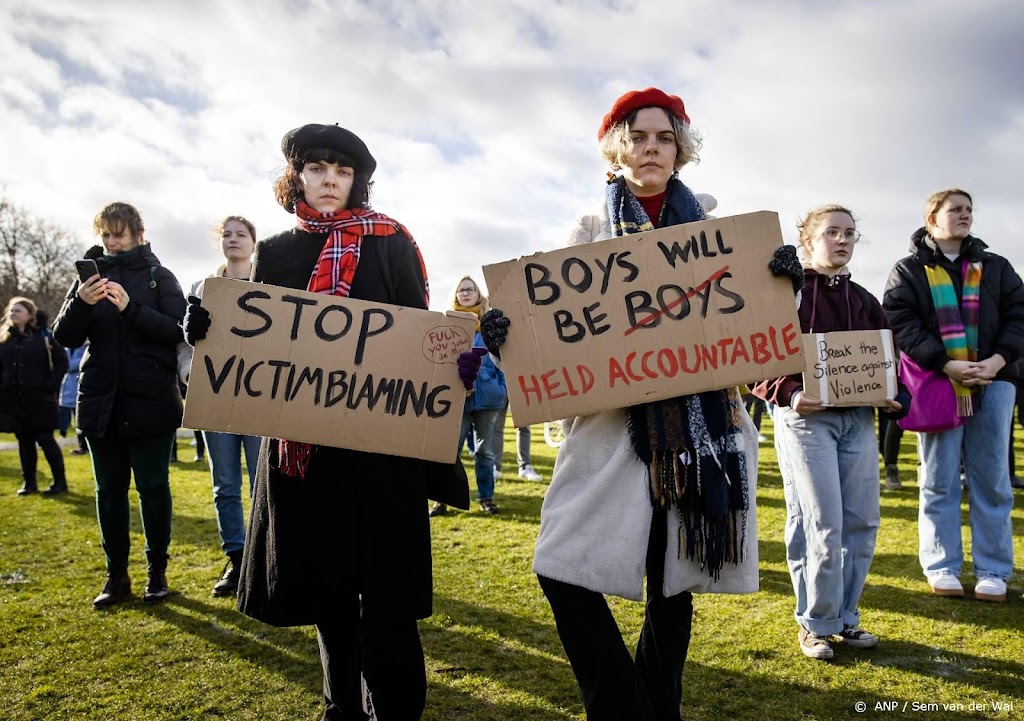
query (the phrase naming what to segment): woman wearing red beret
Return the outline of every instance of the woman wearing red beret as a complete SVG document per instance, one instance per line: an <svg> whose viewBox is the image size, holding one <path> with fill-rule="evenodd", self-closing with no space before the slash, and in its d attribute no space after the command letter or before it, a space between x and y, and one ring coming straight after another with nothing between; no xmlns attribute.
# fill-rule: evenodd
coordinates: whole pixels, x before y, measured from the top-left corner
<svg viewBox="0 0 1024 721"><path fill-rule="evenodd" d="M589 721L679 721L683 673L690 638L693 592L752 593L758 589L755 493L758 436L736 389L697 394L563 420L564 438L542 508L540 533L535 550L534 569L552 609L560 637L577 679ZM650 87L621 96L603 120L598 134L602 156L618 174L608 180L604 201L596 213L581 216L571 234L570 244L582 244L706 218L702 205L676 173L696 158L700 143L680 98ZM603 594L642 601L647 576L646 614L635 655L628 650ZM508 321L493 310L484 320L484 336L492 352L499 350ZM791 246L777 254L774 271L802 280L801 269ZM671 471L691 448L686 474L698 472L700 480L680 496L679 481ZM671 416L680 423L664 423Z"/></svg>
<svg viewBox="0 0 1024 721"><path fill-rule="evenodd" d="M316 625L319 642L326 709L322 719L366 719L360 677L365 680L377 719L419 719L424 708L427 685L424 660L416 622L432 613L432 578L429 522L425 509L428 497L468 509L468 481L459 461L450 464L265 438L260 451L238 591L238 608L247 615L275 626ZM256 243L252 275L255 282L420 309L428 308L427 274L418 248L404 225L369 208L371 177L377 164L360 138L344 128L330 125L307 125L285 134L281 147L288 165L274 187L279 204L297 217L297 227ZM192 296L184 324L190 344L207 335L210 313ZM459 360L476 366L460 373L467 388L473 387L481 356L469 353Z"/></svg>

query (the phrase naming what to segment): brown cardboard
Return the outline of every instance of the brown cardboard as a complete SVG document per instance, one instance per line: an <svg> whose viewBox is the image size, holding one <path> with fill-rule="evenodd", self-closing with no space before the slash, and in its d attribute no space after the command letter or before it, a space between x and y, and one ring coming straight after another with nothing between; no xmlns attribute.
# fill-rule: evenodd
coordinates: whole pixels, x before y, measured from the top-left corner
<svg viewBox="0 0 1024 721"><path fill-rule="evenodd" d="M539 254L483 267L492 306L503 310L511 322L501 353L514 423L522 426L802 372L804 367L800 328L790 279L772 277L767 264L783 241L777 214L764 211L665 228ZM645 293L654 310L641 310Z"/></svg>
<svg viewBox="0 0 1024 721"><path fill-rule="evenodd" d="M210 311L212 323L208 337L196 345L183 425L191 428L263 436L448 463L455 461L466 391L457 374L456 357L471 347L475 329L475 317L460 313L447 314L213 277L204 286L203 306Z"/></svg>
<svg viewBox="0 0 1024 721"><path fill-rule="evenodd" d="M896 367L891 330L871 330L812 334L802 335L807 363L803 376L805 396L818 398L831 407L882 406L887 398L894 398L896 394Z"/></svg>

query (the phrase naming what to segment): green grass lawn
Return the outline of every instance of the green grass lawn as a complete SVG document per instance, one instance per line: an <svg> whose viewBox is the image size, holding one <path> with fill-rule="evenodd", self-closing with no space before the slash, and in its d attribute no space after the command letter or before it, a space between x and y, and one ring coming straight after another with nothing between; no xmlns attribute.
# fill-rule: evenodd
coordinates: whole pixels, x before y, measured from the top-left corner
<svg viewBox="0 0 1024 721"><path fill-rule="evenodd" d="M104 612L93 611L90 601L103 585L104 569L95 517L91 472L86 458L66 455L71 493L56 498L15 496L21 481L16 450L0 452L0 720L41 719L318 719L322 711L320 667L313 628L277 629L242 617L230 601L209 595L223 565L206 466L187 462L173 464L174 526L168 579L173 593L166 603L151 608L140 603L145 576L140 522L134 509L132 574L136 595L131 601ZM833 662L812 661L799 654L783 537L786 505L771 443L761 445L758 503L761 590L752 596L697 596L692 645L684 678L684 719L811 719L890 718L901 712L945 719L1024 719L1024 603L1019 579L1011 582L1009 602L991 605L973 600L968 567L968 599L945 599L929 594L916 559L917 496L913 434L906 434L901 465L906 490L882 493L882 521L874 564L861 603L863 625L881 637L879 648L863 651L838 647ZM425 719L553 721L584 718L577 688L557 637L550 611L530 569L541 504L555 459L534 427L534 464L546 483L520 482L515 473L513 430L506 427L505 477L496 486L500 516L457 512L433 521L435 614L420 624L427 661L429 688ZM629 644L635 643L643 612L642 604L610 599ZM1018 578L1024 556L1024 496L1019 491L1013 518ZM191 459L195 452L180 438L180 459ZM878 710L883 702L899 702L895 711ZM40 487L50 482L41 459ZM857 702L868 704L865 714L854 710Z"/></svg>

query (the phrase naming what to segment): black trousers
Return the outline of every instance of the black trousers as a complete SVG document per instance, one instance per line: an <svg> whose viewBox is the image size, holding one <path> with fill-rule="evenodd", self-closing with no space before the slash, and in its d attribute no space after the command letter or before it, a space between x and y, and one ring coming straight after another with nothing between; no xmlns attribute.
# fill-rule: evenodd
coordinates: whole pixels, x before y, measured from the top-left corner
<svg viewBox="0 0 1024 721"><path fill-rule="evenodd" d="M62 453L51 431L29 432L16 434L16 439L18 443L19 455L25 482L30 485L35 485L38 459L36 448L37 443L41 449L50 467L54 482L60 485L65 483L65 468Z"/></svg>
<svg viewBox="0 0 1024 721"><path fill-rule="evenodd" d="M378 721L414 721L421 718L425 705L427 684L423 651L415 619L399 618L364 605L361 615L359 599L352 599L347 602L339 602L335 616L316 625L323 672L323 690L327 708L322 718L326 721L364 721L369 718L364 712L360 676L364 678L372 696L374 712Z"/></svg>
<svg viewBox="0 0 1024 721"><path fill-rule="evenodd" d="M647 597L644 622L635 654L631 656L603 595L584 588L541 576L539 582L551 606L559 635L581 690L588 721L679 721L682 690L682 676L690 639L693 607L691 593L686 592L670 597L663 596L664 562L667 537L666 509L656 509L650 532L647 557Z"/></svg>

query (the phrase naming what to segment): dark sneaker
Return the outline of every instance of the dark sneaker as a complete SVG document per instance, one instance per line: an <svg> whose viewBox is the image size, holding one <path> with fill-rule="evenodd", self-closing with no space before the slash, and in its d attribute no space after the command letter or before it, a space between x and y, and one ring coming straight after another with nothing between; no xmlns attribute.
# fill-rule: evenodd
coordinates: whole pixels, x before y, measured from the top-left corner
<svg viewBox="0 0 1024 721"><path fill-rule="evenodd" d="M151 605L162 602L168 597L169 591L166 580L166 572L150 569L143 597L143 603Z"/></svg>
<svg viewBox="0 0 1024 721"><path fill-rule="evenodd" d="M798 638L801 651L806 657L825 660L834 658L834 652L831 643L827 637L814 634L801 627L798 634Z"/></svg>
<svg viewBox="0 0 1024 721"><path fill-rule="evenodd" d="M25 482L21 488L17 491L17 495L22 496L34 494L38 492L38 487L36 482Z"/></svg>
<svg viewBox="0 0 1024 721"><path fill-rule="evenodd" d="M860 628L852 626L845 626L842 632L838 634L844 644L848 645L855 648L872 648L878 645L878 637Z"/></svg>
<svg viewBox="0 0 1024 721"><path fill-rule="evenodd" d="M131 581L126 571L124 572L110 574L102 591L93 601L94 608L98 609L108 607L118 603L128 598L131 594Z"/></svg>
<svg viewBox="0 0 1024 721"><path fill-rule="evenodd" d="M480 502L481 510L485 513L491 515L497 515L499 512L499 510L493 499L486 499Z"/></svg>
<svg viewBox="0 0 1024 721"><path fill-rule="evenodd" d="M66 482L55 482L46 489L42 491L43 495L57 495L69 491Z"/></svg>
<svg viewBox="0 0 1024 721"><path fill-rule="evenodd" d="M428 513L429 517L437 517L442 516L447 514L447 505L442 503L437 502L432 505Z"/></svg>
<svg viewBox="0 0 1024 721"><path fill-rule="evenodd" d="M886 490L901 490L903 487L899 477L898 466L890 464L885 467L885 481L884 486Z"/></svg>
<svg viewBox="0 0 1024 721"><path fill-rule="evenodd" d="M240 568L233 561L229 559L225 566L220 579L215 585L212 590L212 595L216 597L221 597L236 596L238 587L240 575Z"/></svg>

